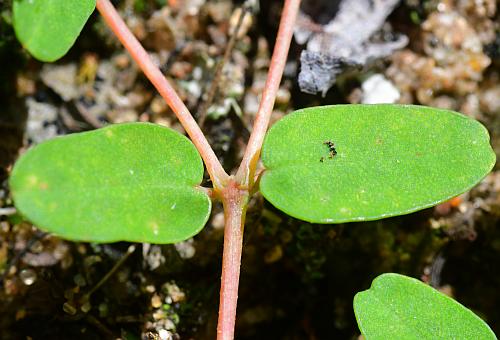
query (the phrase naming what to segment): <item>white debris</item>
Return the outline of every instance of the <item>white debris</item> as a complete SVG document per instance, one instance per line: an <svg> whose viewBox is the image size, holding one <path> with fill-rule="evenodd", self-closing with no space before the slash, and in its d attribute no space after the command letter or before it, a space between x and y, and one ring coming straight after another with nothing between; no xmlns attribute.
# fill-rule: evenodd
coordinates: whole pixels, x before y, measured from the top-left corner
<svg viewBox="0 0 500 340"><path fill-rule="evenodd" d="M144 264L151 270L153 270L157 269L160 265L164 264L166 260L162 253L161 248L160 246L156 245L152 245L148 243L143 243L143 254Z"/></svg>
<svg viewBox="0 0 500 340"><path fill-rule="evenodd" d="M381 74L374 74L365 80L362 84L362 103L367 104L394 103L398 101L400 97L400 94L397 88L387 79Z"/></svg>
<svg viewBox="0 0 500 340"><path fill-rule="evenodd" d="M174 245L181 258L186 259L192 258L195 254L196 250L194 246L193 245L194 242L192 238L185 241L177 243Z"/></svg>
<svg viewBox="0 0 500 340"><path fill-rule="evenodd" d="M26 130L28 138L34 143L37 144L49 139L51 139L57 136L57 129L56 122L58 114L58 109L54 106L48 103L44 103L38 102L32 98L27 98L26 103L28 110L28 118Z"/></svg>
<svg viewBox="0 0 500 340"><path fill-rule="evenodd" d="M165 329L161 329L158 331L158 335L161 340L171 340L172 338L172 336L170 332Z"/></svg>
<svg viewBox="0 0 500 340"><path fill-rule="evenodd" d="M46 64L44 65L40 75L42 80L46 85L54 90L65 101L69 101L78 98L78 89L76 80L77 76L77 65L73 63L65 65L60 65Z"/></svg>
<svg viewBox="0 0 500 340"><path fill-rule="evenodd" d="M302 51L300 59L301 67L298 80L301 91L313 94L320 93L324 96L330 87L335 83L337 76L350 69L358 69L373 62L378 59L389 56L396 50L403 48L408 42L408 38L401 34L384 34L377 36L377 32L390 32L390 27L383 27L387 17L399 2L399 0L342 0L339 5L339 9L333 19L325 25L320 25L305 13L300 13L294 33L297 42L302 44L307 43L307 49Z"/></svg>

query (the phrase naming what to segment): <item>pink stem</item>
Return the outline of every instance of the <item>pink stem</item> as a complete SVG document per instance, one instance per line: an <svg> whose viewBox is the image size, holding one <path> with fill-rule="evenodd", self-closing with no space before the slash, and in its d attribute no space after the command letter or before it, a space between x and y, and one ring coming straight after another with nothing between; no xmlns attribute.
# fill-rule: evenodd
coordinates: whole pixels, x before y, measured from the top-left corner
<svg viewBox="0 0 500 340"><path fill-rule="evenodd" d="M268 76L261 102L252 133L235 181L230 181L227 187L222 191L221 195L224 207L225 221L224 246L217 336L217 340L233 340L236 315L241 257L242 251L244 223L250 188L253 184L253 178L262 144L272 111L286 61L293 32L293 27L299 8L300 0L285 0L282 17Z"/></svg>
<svg viewBox="0 0 500 340"><path fill-rule="evenodd" d="M278 32L267 79L258 111L256 117L251 135L241 164L236 175L236 181L245 187L253 187L254 173L256 168L265 134L267 130L274 105L276 94L278 90L286 62L289 49L293 33L293 28L298 12L300 4L300 0L285 0Z"/></svg>
<svg viewBox="0 0 500 340"><path fill-rule="evenodd" d="M234 332L236 315L240 269L243 240L243 235L245 218L248 201L248 191L239 189L236 183L231 181L228 185L222 192L222 200L224 208L225 223L222 272L221 283L219 312L217 334L217 340L232 340L234 337Z"/></svg>
<svg viewBox="0 0 500 340"><path fill-rule="evenodd" d="M242 249L244 224L250 189L253 185L255 170L264 138L267 129L284 68L293 32L293 27L301 0L285 0L282 16L267 80L260 105L249 142L235 180L228 176L222 167L199 127L184 104L158 68L152 61L147 53L127 27L112 5L109 0L97 0L97 8L113 31L177 116L199 151L205 163L214 185L214 190L212 194L222 199L225 217L225 226L223 260L220 297L219 315L217 333L217 340L232 340L234 336L240 268Z"/></svg>
<svg viewBox="0 0 500 340"><path fill-rule="evenodd" d="M131 55L147 77L155 87L176 115L200 153L205 163L208 172L211 178L215 189L223 188L229 179L229 177L223 168L198 125L185 105L160 70L151 59L148 54L126 25L109 0L97 0L97 8L108 25Z"/></svg>

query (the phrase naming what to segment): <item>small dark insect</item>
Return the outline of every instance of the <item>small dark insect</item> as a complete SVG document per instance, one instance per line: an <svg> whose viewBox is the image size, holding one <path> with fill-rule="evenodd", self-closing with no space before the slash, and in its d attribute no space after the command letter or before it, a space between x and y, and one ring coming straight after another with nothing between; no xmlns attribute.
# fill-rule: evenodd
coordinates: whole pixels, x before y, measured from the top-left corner
<svg viewBox="0 0 500 340"><path fill-rule="evenodd" d="M323 143L323 144L328 146L329 152L329 158L332 159L336 154L337 156L337 150L336 152L335 146L333 142L329 140L328 140Z"/></svg>
<svg viewBox="0 0 500 340"><path fill-rule="evenodd" d="M323 157L321 157L320 160L321 163L323 163L325 158Z"/></svg>
<svg viewBox="0 0 500 340"><path fill-rule="evenodd" d="M328 141L323 142L323 144L328 146L330 148L334 147L334 143L330 140L326 140Z"/></svg>

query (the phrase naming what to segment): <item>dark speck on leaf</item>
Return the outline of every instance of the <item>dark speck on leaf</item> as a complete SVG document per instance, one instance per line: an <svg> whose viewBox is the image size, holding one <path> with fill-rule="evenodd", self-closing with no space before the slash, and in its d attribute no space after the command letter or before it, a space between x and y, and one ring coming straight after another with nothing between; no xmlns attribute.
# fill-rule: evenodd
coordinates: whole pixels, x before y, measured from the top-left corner
<svg viewBox="0 0 500 340"><path fill-rule="evenodd" d="M336 151L334 143L330 140L328 140L322 143L327 146L329 150L329 154L328 158L333 159L334 156L337 155L337 151ZM323 162L324 158L323 156L322 159L319 161Z"/></svg>
<svg viewBox="0 0 500 340"><path fill-rule="evenodd" d="M337 154L337 150L335 150L335 144L330 140L328 140L323 142L324 145L328 146L329 155L328 158L332 158Z"/></svg>

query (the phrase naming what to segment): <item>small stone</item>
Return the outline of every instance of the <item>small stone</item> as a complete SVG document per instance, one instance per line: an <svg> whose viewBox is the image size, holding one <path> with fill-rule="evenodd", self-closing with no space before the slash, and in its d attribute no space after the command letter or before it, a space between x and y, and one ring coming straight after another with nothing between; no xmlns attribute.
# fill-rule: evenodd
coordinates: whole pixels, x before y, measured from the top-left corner
<svg viewBox="0 0 500 340"><path fill-rule="evenodd" d="M166 112L168 108L168 107L165 101L162 97L158 96L156 96L151 102L150 106L151 110L154 114L161 114Z"/></svg>
<svg viewBox="0 0 500 340"><path fill-rule="evenodd" d="M19 274L19 276L21 280L25 285L29 286L33 284L36 280L37 279L37 275L35 271L31 269L23 269Z"/></svg>
<svg viewBox="0 0 500 340"><path fill-rule="evenodd" d="M31 252L36 253L41 253L43 250L44 249L43 244L41 241L35 241L32 246L30 250Z"/></svg>
<svg viewBox="0 0 500 340"><path fill-rule="evenodd" d="M163 117L159 117L154 119L154 122L159 125L170 128L172 125L172 123L170 119ZM177 124L173 125L176 126L177 126Z"/></svg>
<svg viewBox="0 0 500 340"><path fill-rule="evenodd" d="M86 281L83 275L81 274L77 274L73 279L74 283L79 286L82 287L86 286Z"/></svg>
<svg viewBox="0 0 500 340"><path fill-rule="evenodd" d="M174 283L166 283L164 287L165 287L167 291L169 296L171 297L173 302L181 302L181 301L185 300L185 293L181 291L181 289Z"/></svg>
<svg viewBox="0 0 500 340"><path fill-rule="evenodd" d="M215 214L212 219L212 225L214 229L221 230L224 228L224 215L222 212L218 212L220 213Z"/></svg>
<svg viewBox="0 0 500 340"><path fill-rule="evenodd" d="M163 254L162 253L161 247L157 245L149 245L144 247L143 248L143 256L145 264L149 267L150 270L154 270L158 268L161 264L165 263L165 258Z"/></svg>
<svg viewBox="0 0 500 340"><path fill-rule="evenodd" d="M14 295L18 294L20 289L19 284L19 280L16 278L12 279L5 279L4 282L4 291L6 295Z"/></svg>
<svg viewBox="0 0 500 340"><path fill-rule="evenodd" d="M283 254L283 251L281 246L279 245L277 245L275 246L265 253L264 258L264 262L270 264L278 261L282 258Z"/></svg>
<svg viewBox="0 0 500 340"><path fill-rule="evenodd" d="M276 104L281 105L285 105L289 104L291 98L291 94L289 90L284 88L279 88L279 89L276 95Z"/></svg>
<svg viewBox="0 0 500 340"><path fill-rule="evenodd" d="M115 65L119 68L122 69L126 69L130 64L130 58L125 54L120 54L116 56L115 56L113 60Z"/></svg>
<svg viewBox="0 0 500 340"><path fill-rule="evenodd" d="M106 303L102 303L98 305L99 316L102 317L107 317L109 313L109 309L107 304Z"/></svg>
<svg viewBox="0 0 500 340"><path fill-rule="evenodd" d="M227 37L225 33L226 32L221 31L218 26L212 25L207 26L207 31L211 39L215 45L221 48L222 48L227 45Z"/></svg>
<svg viewBox="0 0 500 340"><path fill-rule="evenodd" d="M171 51L175 49L176 44L175 25L170 15L170 11L168 7L164 7L163 9L153 12L146 24L147 30L147 37L145 41L145 46L150 49Z"/></svg>
<svg viewBox="0 0 500 340"><path fill-rule="evenodd" d="M40 76L42 80L46 85L54 90L64 101L69 101L78 97L77 80L77 68L76 64L73 63L65 65L59 65L45 64L41 72Z"/></svg>
<svg viewBox="0 0 500 340"><path fill-rule="evenodd" d="M31 98L27 98L26 103L28 110L28 120L26 128L28 137L35 143L39 143L46 140L51 139L57 136L57 131L56 122L58 114L58 109L54 106L50 104L38 102Z"/></svg>
<svg viewBox="0 0 500 340"><path fill-rule="evenodd" d="M374 74L365 80L362 84L362 103L367 104L394 103L398 101L400 97L400 94L397 88L388 80L384 76L380 74Z"/></svg>
<svg viewBox="0 0 500 340"><path fill-rule="evenodd" d="M440 221L442 220L438 220L431 218L429 221L430 225L432 229L440 229L442 225L441 225Z"/></svg>
<svg viewBox="0 0 500 340"><path fill-rule="evenodd" d="M162 310L156 310L153 314L153 318L156 320L161 320L166 318L166 315L164 311Z"/></svg>
<svg viewBox="0 0 500 340"><path fill-rule="evenodd" d="M144 40L145 39L147 35L147 31L143 19L136 16L129 16L126 21L127 25L132 31L136 38L140 41Z"/></svg>
<svg viewBox="0 0 500 340"><path fill-rule="evenodd" d="M34 80L23 74L19 74L16 79L16 83L17 91L18 96L27 96L32 95L35 93L36 89L36 84Z"/></svg>
<svg viewBox="0 0 500 340"><path fill-rule="evenodd" d="M3 233L7 233L10 229L10 224L6 221L0 221L0 231Z"/></svg>
<svg viewBox="0 0 500 340"><path fill-rule="evenodd" d="M222 1L218 2L212 2L208 1L206 5L207 5L207 11L212 20L216 23L222 23L227 20L228 13L232 12L231 11L231 3Z"/></svg>
<svg viewBox="0 0 500 340"><path fill-rule="evenodd" d="M448 296L453 298L454 296L454 290L452 286L448 285L445 285L441 287L440 286L439 291L442 293Z"/></svg>
<svg viewBox="0 0 500 340"><path fill-rule="evenodd" d="M147 285L145 288L146 292L152 293L156 291L154 290L156 290L154 285Z"/></svg>
<svg viewBox="0 0 500 340"><path fill-rule="evenodd" d="M80 308L80 310L84 313L88 313L91 309L92 306L91 305L89 301L86 301Z"/></svg>
<svg viewBox="0 0 500 340"><path fill-rule="evenodd" d="M192 238L185 241L174 244L175 247L177 251L182 259L187 259L191 258L195 255L196 251L195 247L193 245L194 242Z"/></svg>
<svg viewBox="0 0 500 340"><path fill-rule="evenodd" d="M158 331L158 335L161 340L171 340L172 338L172 336L170 332L165 329L161 329Z"/></svg>
<svg viewBox="0 0 500 340"><path fill-rule="evenodd" d="M185 79L192 73L193 69L193 65L187 62L179 61L173 63L169 70L169 73L174 77L180 79Z"/></svg>
<svg viewBox="0 0 500 340"><path fill-rule="evenodd" d="M68 314L71 315L75 315L77 313L77 309L71 304L68 302L67 302L63 304L63 311Z"/></svg>
<svg viewBox="0 0 500 340"><path fill-rule="evenodd" d="M480 99L479 97L480 105L481 109L490 114L494 115L500 113L500 85L496 86L488 89L480 94Z"/></svg>
<svg viewBox="0 0 500 340"><path fill-rule="evenodd" d="M160 308L162 304L162 301L160 296L156 294L155 293L151 299L151 306L154 308Z"/></svg>

